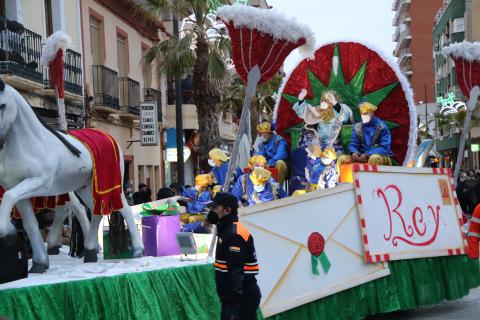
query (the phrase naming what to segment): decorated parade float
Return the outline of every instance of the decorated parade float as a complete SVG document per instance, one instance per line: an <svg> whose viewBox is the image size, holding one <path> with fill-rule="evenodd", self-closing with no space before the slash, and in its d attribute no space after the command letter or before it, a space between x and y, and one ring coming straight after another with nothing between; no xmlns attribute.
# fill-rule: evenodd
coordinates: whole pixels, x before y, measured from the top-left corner
<svg viewBox="0 0 480 320"><path fill-rule="evenodd" d="M370 46L350 40L324 44L315 50L308 28L273 11L238 5L219 8L218 15L226 25L232 41L232 56L238 74L247 86L239 133L229 163L224 189L228 189L230 178L235 168L241 135L245 129L250 104L257 84L267 81L277 72L290 52L300 46L307 55L286 78L280 90L273 123L276 132L288 142L290 152L288 189L291 197L240 208L240 220L254 236L261 271L257 279L262 292L261 313L265 319L360 319L368 315L403 310L463 297L480 284L479 260L468 258L467 235L452 172L446 169L422 168L421 157L416 157L415 169L411 166L415 153L416 118L411 89L395 64ZM165 242L171 244L180 226L180 216L173 215L145 217L142 229L146 255L178 254L164 257L147 257L118 261L101 259L95 264L82 264L80 260L60 255L49 258L42 242L34 244L33 270L44 274L31 274L29 278L0 285L0 314L12 319L67 318L218 319L220 305L216 293L212 260L204 255L198 260L180 261L178 246L165 249ZM115 188L123 173L118 163L123 163L121 151L108 135L92 130L53 135L37 119L24 99L12 88L1 82L0 108L15 110L0 114L1 139L6 142L2 154L0 183L6 190L0 208L0 237L13 241L13 232L8 221L13 205L19 209L32 242L38 238L30 197L56 196L75 191L91 208L93 215L85 243L87 261L96 261L97 231L102 215L118 209L128 222L135 256L141 255L143 247L132 216L161 206L166 213L175 199L129 208L120 189ZM467 81L461 87L470 98L468 110L472 110L478 98L480 48L464 44L445 53L454 56L457 68ZM375 149L371 155L346 158L353 139L372 139ZM331 184L324 173L314 185L306 164L321 159L323 173L338 170L340 183ZM14 161L16 166L31 167L32 153L43 160L38 165L39 178L31 172L18 176L17 170L2 169ZM26 146L21 143L15 144L17 130L34 133L30 147L15 153L12 146ZM118 169L110 181L95 156L110 158L112 168ZM362 136L362 125L367 127L370 119L377 119L382 131L374 129L372 137ZM383 153L381 137L390 137L390 143ZM108 145L112 151L102 152L97 143ZM163 253L155 246L163 246Z"/></svg>

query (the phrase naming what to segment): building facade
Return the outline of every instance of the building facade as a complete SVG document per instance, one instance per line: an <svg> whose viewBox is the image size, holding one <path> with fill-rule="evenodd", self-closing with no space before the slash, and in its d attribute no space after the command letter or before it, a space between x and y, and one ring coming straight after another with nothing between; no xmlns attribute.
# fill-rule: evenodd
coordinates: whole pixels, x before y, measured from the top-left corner
<svg viewBox="0 0 480 320"><path fill-rule="evenodd" d="M88 126L106 131L116 139L123 151L125 163L125 172L124 185L133 185L135 191L139 183L144 183L151 189L154 196L159 188L164 186L163 141L164 112L166 100L161 98L161 80L153 74L152 68L143 68L141 61L143 54L162 34L163 25L156 19L141 11L134 0L81 0L81 18L85 81L86 92L92 101L88 105ZM142 101L157 101L160 143L155 146L142 146L140 142L139 117L140 111L139 106Z"/></svg>
<svg viewBox="0 0 480 320"><path fill-rule="evenodd" d="M0 0L0 73L4 81L19 91L30 104L35 112L47 123L54 127L58 127L58 111L55 92L50 86L48 67L40 65L40 57L47 37L56 31L60 30L72 37L72 43L70 47L65 53L64 75L65 85L65 103L68 129L82 128L84 122L82 62L82 48L80 18L80 5L78 0L67 1L55 0Z"/></svg>
<svg viewBox="0 0 480 320"><path fill-rule="evenodd" d="M439 9L442 6L443 0L395 0L392 7L395 14L392 24L397 27L394 36L394 40L397 44L394 54L398 59L399 66L403 74L409 79L414 92L415 102L418 104L422 102L435 102L433 69L431 64L432 30L434 26L434 18Z"/></svg>
<svg viewBox="0 0 480 320"><path fill-rule="evenodd" d="M436 96L446 96L451 92L455 93L456 98L460 99L464 98L461 93L457 82L453 60L445 57L442 53L443 48L453 43L462 42L465 38L465 13L466 11L465 0L456 0L452 1L444 1L444 5L438 12L435 21L435 27L432 34L433 42L433 53L435 73L435 80Z"/></svg>
<svg viewBox="0 0 480 320"><path fill-rule="evenodd" d="M466 102L467 98L462 94L457 81L454 63L452 59L443 56L442 49L450 44L465 41L480 41L480 0L445 0L443 6L436 15L435 23L435 27L432 34L433 44L433 61L435 69L435 82L436 96L444 98L449 95L453 95L456 101ZM460 123L456 126L439 126L436 135L436 148L443 158L443 164L448 167L455 163L458 150L458 144L463 124ZM469 140L465 155L467 159L463 163L464 168L479 168L479 161L478 146L480 143L480 128L474 126L470 131L469 136Z"/></svg>
<svg viewBox="0 0 480 320"><path fill-rule="evenodd" d="M424 129L428 127L430 131L434 129L433 116L436 111L435 94L435 80L432 62L432 56L431 52L432 44L432 30L434 26L434 19L436 14L443 4L443 0L395 0L392 6L392 10L396 12L392 24L397 27L392 39L398 43L394 52L394 56L398 57L398 63L403 74L408 78L414 93L414 100L417 107L418 119Z"/></svg>

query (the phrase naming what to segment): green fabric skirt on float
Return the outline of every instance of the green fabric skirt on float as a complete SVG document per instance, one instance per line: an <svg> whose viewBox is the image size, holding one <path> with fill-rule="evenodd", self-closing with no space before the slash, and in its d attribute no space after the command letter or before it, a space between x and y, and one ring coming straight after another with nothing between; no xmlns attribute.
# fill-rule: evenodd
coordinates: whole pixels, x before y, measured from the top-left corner
<svg viewBox="0 0 480 320"><path fill-rule="evenodd" d="M290 319L362 319L368 315L404 310L414 309L421 306L439 303L445 300L451 300L458 299L468 294L469 290L480 285L480 269L478 260L472 260L465 256L440 257L394 261L389 261L391 275L367 283L338 293L268 318L277 320Z"/></svg>
<svg viewBox="0 0 480 320"><path fill-rule="evenodd" d="M220 303L216 293L213 264L192 266L158 270L56 284L4 290L0 291L0 316L6 316L10 319L175 319L219 319ZM438 303L446 299L450 300L460 298L468 294L469 290L480 285L480 269L478 260L471 260L464 256L453 256L396 261L389 262L391 275L307 304L274 316L267 319L361 319L368 315L410 309L425 305Z"/></svg>

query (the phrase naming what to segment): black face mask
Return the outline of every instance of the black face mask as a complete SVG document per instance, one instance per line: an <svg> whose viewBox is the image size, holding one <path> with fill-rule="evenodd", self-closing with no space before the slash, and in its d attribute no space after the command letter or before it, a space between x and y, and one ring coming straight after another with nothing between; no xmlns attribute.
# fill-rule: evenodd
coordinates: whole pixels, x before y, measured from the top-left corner
<svg viewBox="0 0 480 320"><path fill-rule="evenodd" d="M210 210L207 215L206 220L208 223L213 224L217 224L219 220L219 219L217 215L214 211Z"/></svg>

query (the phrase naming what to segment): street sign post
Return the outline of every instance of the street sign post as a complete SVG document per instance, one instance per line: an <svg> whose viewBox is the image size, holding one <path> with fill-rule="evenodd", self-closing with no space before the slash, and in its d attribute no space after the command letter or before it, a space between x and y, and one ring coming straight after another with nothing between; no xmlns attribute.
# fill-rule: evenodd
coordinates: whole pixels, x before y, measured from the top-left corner
<svg viewBox="0 0 480 320"><path fill-rule="evenodd" d="M157 117L157 101L149 101L147 102L142 102L140 105L140 141L142 146L147 146L158 145L158 140Z"/></svg>

